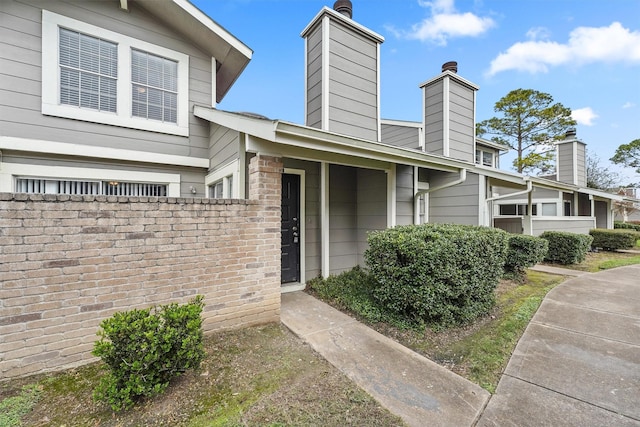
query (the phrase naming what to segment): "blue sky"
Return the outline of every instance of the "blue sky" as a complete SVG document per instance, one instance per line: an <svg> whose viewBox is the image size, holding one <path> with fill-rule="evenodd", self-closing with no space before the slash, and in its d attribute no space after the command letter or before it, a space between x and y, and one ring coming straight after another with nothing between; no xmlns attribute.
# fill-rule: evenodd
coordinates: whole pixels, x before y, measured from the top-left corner
<svg viewBox="0 0 640 427"><path fill-rule="evenodd" d="M600 160L601 165L623 174L627 181L640 182L640 177L631 170L611 165L608 160L619 145L640 138L640 0L466 0L353 0L353 20L383 36L385 40L381 47L381 112L383 118L420 121L422 104L419 84L439 74L443 62L458 61L458 74L480 86L477 98L477 121L494 117L494 103L513 89L533 89L551 94L555 100L572 109L578 122L577 135ZM333 0L190 0L197 6L253 50L253 59L218 108L233 111L246 111L297 123L304 123L304 44L299 34L323 6L333 7ZM509 167L512 159L508 154L502 161L503 168Z"/></svg>

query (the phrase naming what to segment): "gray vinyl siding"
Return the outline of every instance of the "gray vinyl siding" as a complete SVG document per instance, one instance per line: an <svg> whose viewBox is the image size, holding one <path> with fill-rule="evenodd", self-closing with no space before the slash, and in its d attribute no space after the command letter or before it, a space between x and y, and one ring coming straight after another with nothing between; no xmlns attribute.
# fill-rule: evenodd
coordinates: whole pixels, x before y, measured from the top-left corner
<svg viewBox="0 0 640 427"><path fill-rule="evenodd" d="M550 220L543 217L539 218L536 216L532 223L533 226L532 235L538 236L545 231L560 231L581 234L588 234L590 229L594 228L595 225L593 220L585 217L573 217L562 220Z"/></svg>
<svg viewBox="0 0 640 427"><path fill-rule="evenodd" d="M416 149L420 149L419 142L419 129L411 126L404 126L388 124L381 124L381 142L396 146Z"/></svg>
<svg viewBox="0 0 640 427"><path fill-rule="evenodd" d="M594 204L595 213L596 219L596 227L605 229L608 228L608 214L609 210L608 207L608 203L604 201L600 201L596 200Z"/></svg>
<svg viewBox="0 0 640 427"><path fill-rule="evenodd" d="M449 148L449 157L464 161L473 162L475 158L474 145L474 94L473 90L460 84L453 79L450 79L449 112L450 129Z"/></svg>
<svg viewBox="0 0 640 427"><path fill-rule="evenodd" d="M534 187L532 194L533 203L535 204L537 200L543 199L547 200L548 199L553 199L560 200L560 193L556 190L548 189L544 188ZM500 204L506 204L506 202L510 202L527 203L528 199L528 194L521 194L514 196L510 197L506 197L500 200ZM498 193L502 196L510 193L514 193L522 191L522 190L515 189L499 188Z"/></svg>
<svg viewBox="0 0 640 427"><path fill-rule="evenodd" d="M307 75L306 79L307 89L306 97L307 101L307 110L306 125L320 129L322 128L322 35L321 26L319 26L307 37Z"/></svg>
<svg viewBox="0 0 640 427"><path fill-rule="evenodd" d="M414 223L414 167L403 165L398 165L396 169L396 221L397 225L409 225Z"/></svg>
<svg viewBox="0 0 640 427"><path fill-rule="evenodd" d="M66 156L33 155L22 152L7 151L3 150L2 161L6 163L25 164L43 166L49 166L83 168L117 170L122 171L122 181L127 181L127 172L130 171L154 173L167 173L180 175L180 196L188 198L199 197L207 197L204 183L206 171L200 168L154 165L120 161L112 161L100 159L88 161L82 158ZM196 190L196 195L191 192L192 185Z"/></svg>
<svg viewBox="0 0 640 427"><path fill-rule="evenodd" d="M357 176L357 261L358 265L364 265L364 252L368 248L367 235L369 231L386 229L387 225L387 201L386 199L387 177L385 172L380 170L362 169L357 169Z"/></svg>
<svg viewBox="0 0 640 427"><path fill-rule="evenodd" d="M586 145L581 143L577 143L576 146L577 154L576 158L577 180L576 185L584 187L588 186L587 185L586 170Z"/></svg>
<svg viewBox="0 0 640 427"><path fill-rule="evenodd" d="M321 274L321 227L320 204L320 164L315 162L287 158L283 159L284 168L301 169L305 171L305 253L305 278L309 280Z"/></svg>
<svg viewBox="0 0 640 427"><path fill-rule="evenodd" d="M190 110L194 104L211 105L211 59L181 36L159 22L133 2L129 3L130 10L127 14L118 8L118 3L97 1L87 2L62 2L27 0L21 2L11 1L0 1L0 125L3 135L84 145L109 147L174 155L207 158L209 136L208 123L189 115L189 137L184 137L41 115L41 24L43 8L59 14L189 55L189 92Z"/></svg>
<svg viewBox="0 0 640 427"><path fill-rule="evenodd" d="M557 171L558 175L558 181L568 183L575 184L574 179L573 170L574 166L573 147L574 144L570 143L563 144L559 144L558 147Z"/></svg>
<svg viewBox="0 0 640 427"><path fill-rule="evenodd" d="M351 167L331 165L329 173L329 221L330 227L329 234L330 274L338 274L357 265L358 261L357 226L357 170Z"/></svg>
<svg viewBox="0 0 640 427"><path fill-rule="evenodd" d="M479 221L479 175L472 173L467 173L467 178L463 183L429 193L429 222L434 223L448 223L472 225L478 225ZM439 186L445 183L450 182L458 178L458 174L432 171L429 182L432 188Z"/></svg>
<svg viewBox="0 0 640 427"><path fill-rule="evenodd" d="M332 20L330 25L329 36L329 131L371 140L378 140L377 57L377 43L359 36L339 23Z"/></svg>
<svg viewBox="0 0 640 427"><path fill-rule="evenodd" d="M220 167L228 164L239 157L239 134L237 131L212 123L210 125L210 145L209 150L210 170L214 170Z"/></svg>
<svg viewBox="0 0 640 427"><path fill-rule="evenodd" d="M444 155L443 146L443 134L444 130L443 125L444 121L443 84L442 79L430 85L426 86L424 91L425 101L425 151L431 154Z"/></svg>

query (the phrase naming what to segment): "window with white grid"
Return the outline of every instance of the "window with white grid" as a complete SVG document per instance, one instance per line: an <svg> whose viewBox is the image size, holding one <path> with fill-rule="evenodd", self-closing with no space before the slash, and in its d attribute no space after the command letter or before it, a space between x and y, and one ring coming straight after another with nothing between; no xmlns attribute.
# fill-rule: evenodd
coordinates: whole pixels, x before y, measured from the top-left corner
<svg viewBox="0 0 640 427"><path fill-rule="evenodd" d="M78 32L60 28L59 35L60 103L68 105L102 111L117 112L117 44Z"/></svg>
<svg viewBox="0 0 640 427"><path fill-rule="evenodd" d="M131 53L132 106L132 116L141 117L165 122L176 123L177 119L177 101L178 63L162 57L134 49Z"/></svg>
<svg viewBox="0 0 640 427"><path fill-rule="evenodd" d="M46 115L183 136L189 136L189 56L180 52L45 10L42 10L42 113Z"/></svg>

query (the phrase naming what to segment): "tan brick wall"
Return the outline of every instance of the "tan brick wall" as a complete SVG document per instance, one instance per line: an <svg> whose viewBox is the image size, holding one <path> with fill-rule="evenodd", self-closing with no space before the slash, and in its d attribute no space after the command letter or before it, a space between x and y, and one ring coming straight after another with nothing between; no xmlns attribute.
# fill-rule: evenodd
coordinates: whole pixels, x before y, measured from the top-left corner
<svg viewBox="0 0 640 427"><path fill-rule="evenodd" d="M256 156L250 162L250 200L40 195L0 193L0 380L74 366L94 360L91 354L100 322L115 312L173 302L185 303L198 294L204 295L203 323L205 332L278 321L280 310L280 203L282 164L279 158Z"/></svg>

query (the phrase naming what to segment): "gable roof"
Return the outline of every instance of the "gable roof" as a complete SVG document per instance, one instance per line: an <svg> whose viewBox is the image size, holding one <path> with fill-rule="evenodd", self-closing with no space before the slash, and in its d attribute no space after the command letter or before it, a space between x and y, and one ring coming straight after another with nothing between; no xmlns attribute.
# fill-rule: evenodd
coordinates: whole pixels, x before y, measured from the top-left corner
<svg viewBox="0 0 640 427"><path fill-rule="evenodd" d="M216 87L216 101L220 102L243 71L251 59L253 51L233 35L187 0L135 0L135 4L139 5L162 21L165 25L174 28L186 36L203 51L215 58L217 64Z"/></svg>

